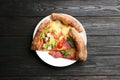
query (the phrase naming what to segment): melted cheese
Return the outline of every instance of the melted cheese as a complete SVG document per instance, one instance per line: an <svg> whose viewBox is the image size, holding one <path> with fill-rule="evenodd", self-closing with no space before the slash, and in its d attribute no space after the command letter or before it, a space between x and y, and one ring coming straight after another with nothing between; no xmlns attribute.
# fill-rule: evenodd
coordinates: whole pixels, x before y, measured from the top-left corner
<svg viewBox="0 0 120 80"><path fill-rule="evenodd" d="M57 34L58 34L62 33L63 35L63 36L67 37L68 35L68 34L70 27L62 24L60 21L52 21L51 25L51 29Z"/></svg>

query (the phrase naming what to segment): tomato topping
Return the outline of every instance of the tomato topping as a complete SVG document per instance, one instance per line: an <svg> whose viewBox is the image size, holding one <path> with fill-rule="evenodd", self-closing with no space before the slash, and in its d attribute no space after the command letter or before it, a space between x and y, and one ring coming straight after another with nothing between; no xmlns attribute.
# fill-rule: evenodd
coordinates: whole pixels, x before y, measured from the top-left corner
<svg viewBox="0 0 120 80"><path fill-rule="evenodd" d="M62 48L63 44L62 40L61 42L60 40L57 45L57 46L59 49Z"/></svg>

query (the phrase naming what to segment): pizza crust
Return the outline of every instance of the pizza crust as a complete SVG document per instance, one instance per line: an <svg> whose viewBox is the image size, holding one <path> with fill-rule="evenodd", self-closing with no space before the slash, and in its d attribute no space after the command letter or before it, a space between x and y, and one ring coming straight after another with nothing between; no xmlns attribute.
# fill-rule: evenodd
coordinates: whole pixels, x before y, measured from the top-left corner
<svg viewBox="0 0 120 80"><path fill-rule="evenodd" d="M82 32L83 30L81 26L79 25L77 21L76 21L70 16L65 15L61 13L53 13L51 14L51 18L54 22L54 20L60 20L63 24L67 25L71 25L70 26L75 28L78 32Z"/></svg>
<svg viewBox="0 0 120 80"><path fill-rule="evenodd" d="M74 40L76 47L77 51L76 52L76 59L78 59L82 61L86 61L87 57L87 48L84 41L82 37L74 28L70 28L69 33L68 33L70 37Z"/></svg>
<svg viewBox="0 0 120 80"><path fill-rule="evenodd" d="M48 25L49 27L50 21L51 20L45 20L39 27L32 42L32 45L31 49L34 50L42 50L42 48L43 44L42 46L43 40L40 39L40 37L42 33L45 29L45 27L46 29Z"/></svg>

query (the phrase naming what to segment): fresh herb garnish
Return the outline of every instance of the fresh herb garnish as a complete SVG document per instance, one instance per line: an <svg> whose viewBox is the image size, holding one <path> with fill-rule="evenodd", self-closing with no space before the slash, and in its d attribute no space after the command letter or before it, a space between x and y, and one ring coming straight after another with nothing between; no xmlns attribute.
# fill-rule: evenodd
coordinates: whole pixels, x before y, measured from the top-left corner
<svg viewBox="0 0 120 80"><path fill-rule="evenodd" d="M71 37L67 37L67 39L69 43L72 48L75 47L73 39Z"/></svg>
<svg viewBox="0 0 120 80"><path fill-rule="evenodd" d="M50 41L45 43L45 44L44 48L47 49L49 48L47 47L52 47L53 48L57 46L58 41L54 39L54 38L51 34L50 39Z"/></svg>
<svg viewBox="0 0 120 80"><path fill-rule="evenodd" d="M46 34L50 32L52 30L49 28L47 28L44 33Z"/></svg>
<svg viewBox="0 0 120 80"><path fill-rule="evenodd" d="M44 33L43 31L40 37L40 39L44 39L46 34L50 32L51 30L52 29L49 28L45 29Z"/></svg>
<svg viewBox="0 0 120 80"><path fill-rule="evenodd" d="M61 51L64 56L68 56L72 54L72 50L61 50Z"/></svg>
<svg viewBox="0 0 120 80"><path fill-rule="evenodd" d="M53 47L53 48L57 46L58 41L54 39L54 38L51 34L50 38L50 42L49 40L51 46Z"/></svg>
<svg viewBox="0 0 120 80"><path fill-rule="evenodd" d="M40 39L44 39L45 38L45 34L43 32L40 37Z"/></svg>

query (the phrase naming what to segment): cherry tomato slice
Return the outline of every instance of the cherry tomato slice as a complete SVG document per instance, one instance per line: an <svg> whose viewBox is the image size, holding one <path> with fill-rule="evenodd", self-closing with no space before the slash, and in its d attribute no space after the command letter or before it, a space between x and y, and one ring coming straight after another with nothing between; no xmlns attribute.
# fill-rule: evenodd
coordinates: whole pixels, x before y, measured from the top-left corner
<svg viewBox="0 0 120 80"><path fill-rule="evenodd" d="M57 45L57 46L59 49L62 48L63 44L62 40L61 42L60 40Z"/></svg>

